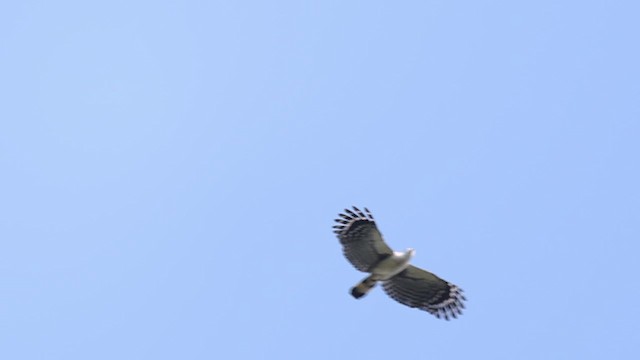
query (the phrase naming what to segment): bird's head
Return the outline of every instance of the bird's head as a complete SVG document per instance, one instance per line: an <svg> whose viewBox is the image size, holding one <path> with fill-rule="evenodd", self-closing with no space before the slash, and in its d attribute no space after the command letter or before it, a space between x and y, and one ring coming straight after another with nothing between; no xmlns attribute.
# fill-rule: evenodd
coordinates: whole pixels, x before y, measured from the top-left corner
<svg viewBox="0 0 640 360"><path fill-rule="evenodd" d="M414 256L415 254L415 250L412 248L407 248L406 250L406 254L408 254L410 258Z"/></svg>

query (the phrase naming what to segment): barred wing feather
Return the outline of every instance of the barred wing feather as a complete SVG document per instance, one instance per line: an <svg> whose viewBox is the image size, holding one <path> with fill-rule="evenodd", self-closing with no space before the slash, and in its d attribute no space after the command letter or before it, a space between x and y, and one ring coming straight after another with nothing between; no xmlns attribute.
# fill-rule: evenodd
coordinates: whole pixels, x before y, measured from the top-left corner
<svg viewBox="0 0 640 360"><path fill-rule="evenodd" d="M368 209L364 208L364 212L353 206L353 211L348 209L339 214L339 218L335 219L338 225L333 226L339 240L343 247L343 252L345 256L353 265L357 269L364 272L369 272L379 261L392 255L393 251L384 241L382 235L379 231L371 214Z"/></svg>
<svg viewBox="0 0 640 360"><path fill-rule="evenodd" d="M438 277L434 274L411 265L409 267L393 277L383 282L382 286L384 290L390 297L399 302L410 307L420 309L428 312L439 318L443 317L448 320L451 317L455 318L462 313L464 306L463 301L466 300L460 288Z"/></svg>

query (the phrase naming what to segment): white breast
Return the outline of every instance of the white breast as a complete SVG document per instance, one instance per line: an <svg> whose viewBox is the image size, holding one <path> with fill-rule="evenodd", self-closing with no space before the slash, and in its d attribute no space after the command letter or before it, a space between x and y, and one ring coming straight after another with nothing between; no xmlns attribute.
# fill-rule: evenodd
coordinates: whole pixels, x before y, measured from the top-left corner
<svg viewBox="0 0 640 360"><path fill-rule="evenodd" d="M387 258L382 261L373 269L372 273L375 277L376 280L385 280L391 278L405 269L409 266L409 263L413 255L413 251L411 250L405 252L396 252L394 251L393 255Z"/></svg>

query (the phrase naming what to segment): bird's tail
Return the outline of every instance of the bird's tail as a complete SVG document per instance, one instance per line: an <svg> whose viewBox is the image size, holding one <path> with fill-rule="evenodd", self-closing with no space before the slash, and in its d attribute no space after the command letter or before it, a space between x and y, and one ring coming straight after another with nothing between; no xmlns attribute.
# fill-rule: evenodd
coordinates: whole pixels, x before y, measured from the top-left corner
<svg viewBox="0 0 640 360"><path fill-rule="evenodd" d="M373 277L373 275L371 275L364 279L357 285L351 289L351 294L354 298L358 299L362 297L368 293L376 284L377 282Z"/></svg>

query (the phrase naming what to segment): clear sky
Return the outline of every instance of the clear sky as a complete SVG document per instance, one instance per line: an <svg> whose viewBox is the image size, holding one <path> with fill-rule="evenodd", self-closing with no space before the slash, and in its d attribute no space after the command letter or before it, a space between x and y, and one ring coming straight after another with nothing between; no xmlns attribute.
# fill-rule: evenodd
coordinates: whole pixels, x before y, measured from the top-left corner
<svg viewBox="0 0 640 360"><path fill-rule="evenodd" d="M0 359L27 359L638 359L640 355L640 46L639 1L123 1L3 1L0 14ZM468 301L464 316L448 322L393 302L378 288L361 300L352 299L348 289L364 277L345 260L331 228L334 215L351 204L371 209L388 243L396 249L416 248L415 263L464 288Z"/></svg>

